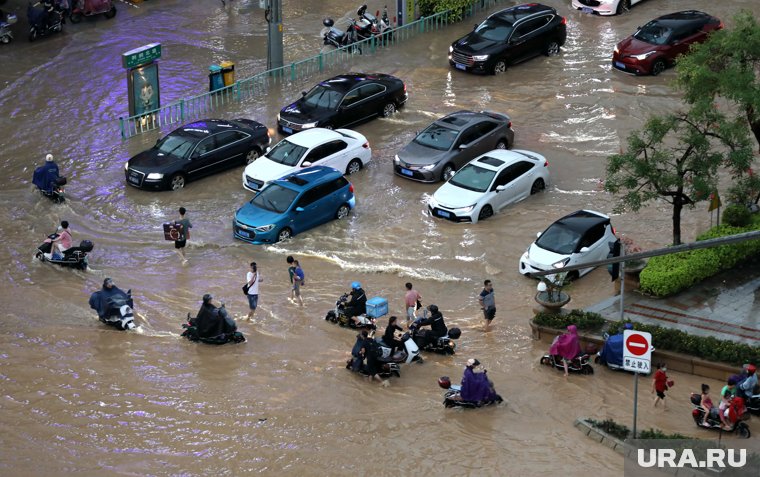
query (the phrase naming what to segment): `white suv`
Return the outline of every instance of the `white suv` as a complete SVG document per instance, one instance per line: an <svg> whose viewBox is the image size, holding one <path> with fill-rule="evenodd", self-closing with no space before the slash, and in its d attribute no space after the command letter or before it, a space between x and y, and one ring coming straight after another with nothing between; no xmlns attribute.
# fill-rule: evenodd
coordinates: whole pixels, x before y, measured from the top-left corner
<svg viewBox="0 0 760 477"><path fill-rule="evenodd" d="M280 178L288 174L310 166L328 166L348 174L356 173L371 160L371 149L367 140L362 134L348 129L333 130L321 128L314 128L299 132L284 139L272 148L266 154L247 166L242 175L243 187L257 193L269 182Z"/></svg>

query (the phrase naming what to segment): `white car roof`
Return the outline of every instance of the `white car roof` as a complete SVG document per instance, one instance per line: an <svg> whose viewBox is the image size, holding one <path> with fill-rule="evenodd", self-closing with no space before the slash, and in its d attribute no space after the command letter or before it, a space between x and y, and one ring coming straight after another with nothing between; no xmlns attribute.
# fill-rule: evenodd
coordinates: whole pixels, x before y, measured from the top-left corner
<svg viewBox="0 0 760 477"><path fill-rule="evenodd" d="M329 140L343 139L348 141L353 140L361 140L365 138L362 135L354 131L343 129L336 130L336 131L324 128L310 128L287 137L288 141L299 146L310 148Z"/></svg>
<svg viewBox="0 0 760 477"><path fill-rule="evenodd" d="M545 160L543 156L535 152L520 150L515 150L495 149L484 154L472 160L469 164L476 164L480 167L494 171L499 171L520 160L533 160L537 162ZM501 165L496 163L502 161Z"/></svg>

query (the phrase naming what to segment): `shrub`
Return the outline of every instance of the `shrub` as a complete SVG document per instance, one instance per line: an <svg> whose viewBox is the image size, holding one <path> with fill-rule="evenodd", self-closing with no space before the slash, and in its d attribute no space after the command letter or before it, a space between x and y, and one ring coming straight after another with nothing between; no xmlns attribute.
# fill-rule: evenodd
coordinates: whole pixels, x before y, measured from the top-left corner
<svg viewBox="0 0 760 477"><path fill-rule="evenodd" d="M721 340L714 337L703 337L690 335L682 331L658 326L633 322L634 329L651 333L653 345L659 350L670 351L691 355L705 360L725 363L738 366L750 362L756 362L760 353L760 347L726 340ZM610 335L622 333L624 322L611 322L607 330Z"/></svg>
<svg viewBox="0 0 760 477"><path fill-rule="evenodd" d="M675 254L653 257L649 259L647 267L640 273L640 290L646 293L662 297L672 295L720 272L731 268L746 258L760 253L760 240L753 240L737 244L725 245L713 248L688 251ZM739 227L726 224L714 227L697 237L698 241L738 234L751 231L760 230L760 215L750 215L750 223L745 227Z"/></svg>
<svg viewBox="0 0 760 477"><path fill-rule="evenodd" d="M561 314L541 312L537 313L533 320L536 325L544 326L552 328L565 330L570 325L575 325L580 330L599 330L606 321L600 314L577 309L575 309L566 314Z"/></svg>
<svg viewBox="0 0 760 477"><path fill-rule="evenodd" d="M454 20L461 19L467 9L475 3L475 0L418 0L419 12L421 16L428 16L449 10L451 14L449 19Z"/></svg>
<svg viewBox="0 0 760 477"><path fill-rule="evenodd" d="M605 432L620 440L624 440L628 438L630 431L628 427L624 425L617 423L611 419L607 419L603 421L598 421L591 419L586 420L593 426L600 430Z"/></svg>
<svg viewBox="0 0 760 477"><path fill-rule="evenodd" d="M747 207L743 205L734 204L726 207L723 213L723 222L728 225L736 227L745 227L751 223L751 214Z"/></svg>
<svg viewBox="0 0 760 477"><path fill-rule="evenodd" d="M662 431L658 429L650 428L651 429L641 431L637 436L638 439L688 439L690 438L679 433L666 434Z"/></svg>

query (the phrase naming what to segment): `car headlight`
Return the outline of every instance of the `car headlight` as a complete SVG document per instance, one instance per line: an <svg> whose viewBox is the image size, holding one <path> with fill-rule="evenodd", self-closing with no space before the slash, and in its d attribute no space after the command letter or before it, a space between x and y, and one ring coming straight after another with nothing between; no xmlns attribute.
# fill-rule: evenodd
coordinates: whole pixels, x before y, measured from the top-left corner
<svg viewBox="0 0 760 477"><path fill-rule="evenodd" d="M473 61L480 62L486 61L488 59L489 55L475 55L473 56L472 57Z"/></svg>
<svg viewBox="0 0 760 477"><path fill-rule="evenodd" d="M313 128L317 126L317 122L316 121L314 122L301 124L303 129Z"/></svg>
<svg viewBox="0 0 760 477"><path fill-rule="evenodd" d="M620 51L618 46L616 45L614 49L614 53L617 54L619 54Z"/></svg>
<svg viewBox="0 0 760 477"><path fill-rule="evenodd" d="M474 208L475 204L469 206L452 209L453 212L458 214L461 213L467 213L471 212Z"/></svg>
<svg viewBox="0 0 760 477"><path fill-rule="evenodd" d="M553 268L562 268L566 266L570 260L570 257L568 257L564 259L553 264L552 265Z"/></svg>
<svg viewBox="0 0 760 477"><path fill-rule="evenodd" d="M128 161L127 161L124 166L125 171L127 171L129 167L129 165Z"/></svg>
<svg viewBox="0 0 760 477"><path fill-rule="evenodd" d="M150 180L159 180L163 178L164 174L160 173L150 173L147 175L147 179Z"/></svg>
<svg viewBox="0 0 760 477"><path fill-rule="evenodd" d="M257 227L255 227L254 230L258 232L267 232L273 229L275 226L274 224L270 224L268 225Z"/></svg>
<svg viewBox="0 0 760 477"><path fill-rule="evenodd" d="M637 55L631 55L638 60L644 60L655 53L655 51L651 51L646 53Z"/></svg>
<svg viewBox="0 0 760 477"><path fill-rule="evenodd" d="M277 116L277 122L281 121L280 120L280 113L278 113Z"/></svg>
<svg viewBox="0 0 760 477"><path fill-rule="evenodd" d="M437 165L437 163L432 163L434 164L430 164L420 167L420 170L426 171L430 171L434 169Z"/></svg>
<svg viewBox="0 0 760 477"><path fill-rule="evenodd" d="M401 161L400 160L397 154L396 156L395 154L394 159L394 164L399 165Z"/></svg>
<svg viewBox="0 0 760 477"><path fill-rule="evenodd" d="M449 48L449 53L452 53L453 51L454 50L452 45L450 45Z"/></svg>

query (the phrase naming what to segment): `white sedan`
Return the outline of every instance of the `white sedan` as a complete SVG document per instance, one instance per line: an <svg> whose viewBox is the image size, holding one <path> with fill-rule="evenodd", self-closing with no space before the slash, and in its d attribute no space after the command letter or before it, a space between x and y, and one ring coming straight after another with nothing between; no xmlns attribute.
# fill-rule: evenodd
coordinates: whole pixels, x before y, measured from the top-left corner
<svg viewBox="0 0 760 477"><path fill-rule="evenodd" d="M257 193L269 182L309 166L327 166L349 174L356 173L371 160L371 149L366 137L357 132L346 129L333 130L321 128L313 128L296 133L281 141L264 155L246 167L242 175L243 187Z"/></svg>
<svg viewBox="0 0 760 477"><path fill-rule="evenodd" d="M584 13L588 13L606 16L611 15L621 14L625 11L629 10L631 6L638 3L643 0L571 0L571 4L574 9L582 11Z"/></svg>
<svg viewBox="0 0 760 477"><path fill-rule="evenodd" d="M533 152L521 150L494 150L472 160L453 175L450 180L440 187L428 201L428 210L432 216L446 219L456 222L470 222L475 223L491 216L506 206L519 201L544 189L549 182L548 161L542 156Z"/></svg>

